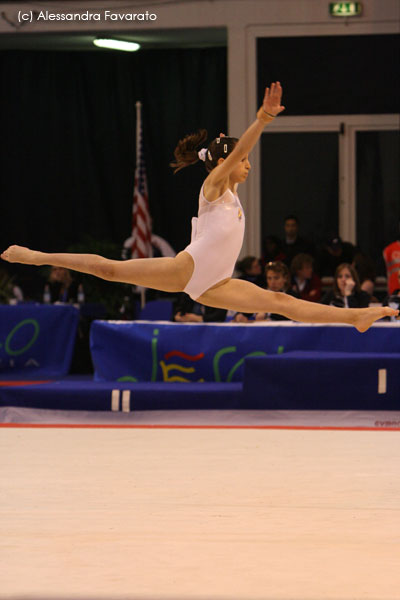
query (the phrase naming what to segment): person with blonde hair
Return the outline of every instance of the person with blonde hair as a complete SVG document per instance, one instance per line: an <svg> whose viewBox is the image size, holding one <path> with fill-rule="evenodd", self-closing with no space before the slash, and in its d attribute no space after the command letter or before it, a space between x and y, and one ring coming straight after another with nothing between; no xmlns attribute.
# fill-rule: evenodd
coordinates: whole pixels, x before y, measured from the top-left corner
<svg viewBox="0 0 400 600"><path fill-rule="evenodd" d="M1 254L2 260L34 265L54 265L89 274L108 280L142 286L168 292L185 292L193 299L208 306L243 312L279 313L291 319L304 322L323 323L331 322L352 324L361 332L365 331L377 320L386 316L396 315L400 312L390 308L344 309L312 303L294 298L286 294L263 289L247 281L231 278L243 242L245 219L244 212L237 193L238 185L246 181L250 171L249 153L258 141L266 125L270 124L285 108L281 105L282 91L280 83L276 82L265 89L263 101L255 120L239 139L221 135L204 148L198 149L208 136L205 130L187 136L179 142L174 152L176 161L172 164L176 172L185 167L194 164L200 159L204 162L208 174L200 190L198 217L192 220L192 242L175 257L166 257L120 261L112 260L97 255L62 253L46 253L15 245L11 246Z"/></svg>

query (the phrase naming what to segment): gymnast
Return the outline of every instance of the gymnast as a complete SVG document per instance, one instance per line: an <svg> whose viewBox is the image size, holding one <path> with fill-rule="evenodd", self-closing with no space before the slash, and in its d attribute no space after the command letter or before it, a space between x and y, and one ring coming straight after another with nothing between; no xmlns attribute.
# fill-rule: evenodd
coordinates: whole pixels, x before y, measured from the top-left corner
<svg viewBox="0 0 400 600"><path fill-rule="evenodd" d="M207 136L205 129L187 136L179 142L174 152L175 162L171 164L175 172L202 159L208 174L200 191L198 217L192 219L192 232L191 243L174 258L166 257L118 261L91 254L45 253L15 245L11 246L0 255L3 260L14 263L57 266L93 275L106 280L142 286L168 292L185 292L194 300L207 306L245 313L278 313L295 321L317 323L345 323L354 325L360 332L364 332L377 320L386 316L396 316L400 311L387 307L352 309L328 306L297 299L284 293L265 290L247 281L231 278L242 245L245 225L245 217L237 192L238 184L246 181L250 168L248 154L257 142L266 125L273 121L285 108L281 104L282 91L281 84L277 82L266 88L262 106L258 110L256 119L239 139L221 135L204 148L197 150Z"/></svg>

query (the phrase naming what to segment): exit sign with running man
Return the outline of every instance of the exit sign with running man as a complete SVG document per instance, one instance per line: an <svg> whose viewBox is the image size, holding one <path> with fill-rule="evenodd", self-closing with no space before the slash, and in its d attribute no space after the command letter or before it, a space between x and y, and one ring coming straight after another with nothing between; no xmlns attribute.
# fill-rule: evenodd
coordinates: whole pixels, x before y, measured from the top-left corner
<svg viewBox="0 0 400 600"><path fill-rule="evenodd" d="M362 6L361 2L333 2L335 3L330 3L329 8L330 13L332 16L343 17L348 17L357 16L361 15L362 11Z"/></svg>

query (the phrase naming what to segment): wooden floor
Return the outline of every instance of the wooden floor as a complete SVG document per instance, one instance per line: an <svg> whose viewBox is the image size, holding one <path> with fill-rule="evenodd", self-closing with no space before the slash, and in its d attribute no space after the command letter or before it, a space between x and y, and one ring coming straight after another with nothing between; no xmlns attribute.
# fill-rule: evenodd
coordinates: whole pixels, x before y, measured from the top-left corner
<svg viewBox="0 0 400 600"><path fill-rule="evenodd" d="M391 431L346 431L219 429L0 429L0 598L51 599L208 600L400 600L400 432Z"/></svg>

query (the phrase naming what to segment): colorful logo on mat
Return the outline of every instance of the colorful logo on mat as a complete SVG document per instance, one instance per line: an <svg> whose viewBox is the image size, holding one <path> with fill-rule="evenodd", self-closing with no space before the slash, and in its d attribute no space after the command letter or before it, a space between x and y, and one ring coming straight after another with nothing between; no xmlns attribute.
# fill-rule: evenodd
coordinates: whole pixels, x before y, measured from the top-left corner
<svg viewBox="0 0 400 600"><path fill-rule="evenodd" d="M196 365L205 358L204 352L192 355L176 350L171 350L164 354L160 361L158 354L158 341L159 329L153 330L153 337L151 341L152 367L151 381L156 382L160 367L163 382L203 382L204 378L196 378ZM250 352L238 359L234 356L237 352L237 346L226 346L218 350L214 355L212 361L213 367L214 381L219 382L223 381L220 368L220 362L223 357L234 359L226 376L225 382L230 383L233 379L236 372L243 364L246 358L258 356L266 356L267 352L259 351ZM138 382L137 378L130 375L126 375L117 379L121 382L127 381ZM283 346L279 346L276 353L281 354L284 350ZM181 359L182 363L176 360ZM171 358L173 362L168 362ZM193 375L189 379L188 375Z"/></svg>

